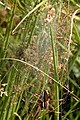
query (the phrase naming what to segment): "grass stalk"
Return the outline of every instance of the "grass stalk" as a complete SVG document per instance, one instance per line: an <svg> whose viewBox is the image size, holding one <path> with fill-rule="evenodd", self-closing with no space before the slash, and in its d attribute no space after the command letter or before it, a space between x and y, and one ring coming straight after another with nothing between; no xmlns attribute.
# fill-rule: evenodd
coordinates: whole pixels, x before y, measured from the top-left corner
<svg viewBox="0 0 80 120"><path fill-rule="evenodd" d="M58 67L57 69L58 64L57 51L56 52L55 39L54 41L53 36L52 25L50 23L50 29L51 43L52 47L53 59L53 64L54 68L53 73L54 71L54 77L58 83ZM55 109L57 113L55 113L55 120L59 120L59 85L55 83L54 84L55 98L56 102L57 100L55 107Z"/></svg>
<svg viewBox="0 0 80 120"><path fill-rule="evenodd" d="M13 23L13 17L15 12L16 4L16 0L15 0L13 4L14 4L13 7L11 17L9 19L9 23L6 29L5 36L4 37L4 41L3 45L2 54L2 56L4 52L4 58L6 55L6 51L9 43L9 39L11 34L11 31Z"/></svg>

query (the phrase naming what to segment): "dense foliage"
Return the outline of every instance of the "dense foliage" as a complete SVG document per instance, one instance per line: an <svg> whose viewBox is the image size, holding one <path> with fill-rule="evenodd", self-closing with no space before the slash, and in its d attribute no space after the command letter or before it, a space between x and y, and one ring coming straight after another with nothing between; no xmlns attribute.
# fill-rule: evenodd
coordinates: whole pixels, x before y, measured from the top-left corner
<svg viewBox="0 0 80 120"><path fill-rule="evenodd" d="M80 120L80 113L79 115L80 108L80 80L79 82L80 76L80 38L80 5L78 0L5 0L0 0L0 120L58 120Z"/></svg>

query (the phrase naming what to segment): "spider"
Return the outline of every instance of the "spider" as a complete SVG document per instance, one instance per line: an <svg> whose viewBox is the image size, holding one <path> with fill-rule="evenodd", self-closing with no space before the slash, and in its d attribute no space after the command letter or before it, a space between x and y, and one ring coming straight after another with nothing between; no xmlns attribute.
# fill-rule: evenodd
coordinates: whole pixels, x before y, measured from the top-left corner
<svg viewBox="0 0 80 120"><path fill-rule="evenodd" d="M38 103L39 107L38 105L36 112L34 116L34 118L35 120L38 116L41 110L44 110L42 109L46 110L46 114L52 115L54 118L54 113L58 113L57 112L55 109L57 108L53 107L55 106L50 104L53 102L57 102L57 100L51 100L49 94L47 90L44 90L41 95L36 99L38 99ZM67 100L65 99L67 99L69 94L66 94L64 98L59 100L60 104L60 105L65 104ZM58 107L59 107L59 106L58 105ZM61 115L61 112L60 113Z"/></svg>

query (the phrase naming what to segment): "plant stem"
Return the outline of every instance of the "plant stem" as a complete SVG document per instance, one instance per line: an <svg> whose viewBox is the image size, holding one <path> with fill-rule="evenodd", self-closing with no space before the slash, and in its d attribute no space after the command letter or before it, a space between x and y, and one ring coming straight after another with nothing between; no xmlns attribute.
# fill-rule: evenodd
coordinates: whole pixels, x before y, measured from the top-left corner
<svg viewBox="0 0 80 120"><path fill-rule="evenodd" d="M50 23L50 29L51 43L52 47L53 59L54 73L54 80L55 78L57 82L58 80L58 76L57 65L58 61L57 56L57 52L55 46L55 40L53 40L53 36L52 25ZM55 120L59 120L59 85L55 83L54 84L55 98L56 102L57 101L55 105L55 109L56 111L55 116Z"/></svg>

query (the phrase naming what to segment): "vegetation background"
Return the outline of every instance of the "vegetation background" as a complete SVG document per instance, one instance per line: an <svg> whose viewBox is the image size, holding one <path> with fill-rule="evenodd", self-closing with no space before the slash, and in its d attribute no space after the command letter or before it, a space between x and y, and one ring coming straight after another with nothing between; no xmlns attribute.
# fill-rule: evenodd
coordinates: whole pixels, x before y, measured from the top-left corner
<svg viewBox="0 0 80 120"><path fill-rule="evenodd" d="M80 2L77 0L0 0L0 120L58 120L80 120Z"/></svg>

